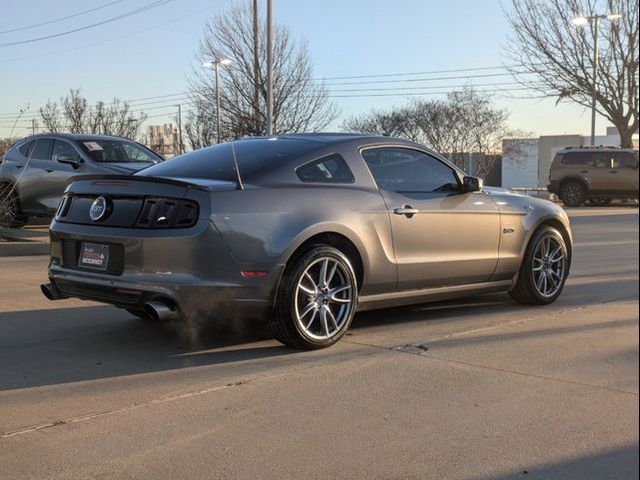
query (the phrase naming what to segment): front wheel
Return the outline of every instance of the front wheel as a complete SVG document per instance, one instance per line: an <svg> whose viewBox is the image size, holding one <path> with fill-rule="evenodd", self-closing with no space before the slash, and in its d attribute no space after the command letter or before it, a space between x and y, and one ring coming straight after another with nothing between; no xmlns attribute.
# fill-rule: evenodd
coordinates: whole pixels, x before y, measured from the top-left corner
<svg viewBox="0 0 640 480"><path fill-rule="evenodd" d="M513 289L509 292L512 298L520 303L531 305L543 305L552 303L558 298L562 291L567 277L569 267L567 246L562 236L558 230L549 226L544 226L535 233L529 243L521 265L517 281Z"/></svg>
<svg viewBox="0 0 640 480"><path fill-rule="evenodd" d="M338 341L350 326L356 309L358 292L356 278L349 259L340 251L331 246L315 246L296 260L285 272L277 296L275 310L268 321L275 337L281 342L291 347L305 349L315 349L327 347Z"/></svg>

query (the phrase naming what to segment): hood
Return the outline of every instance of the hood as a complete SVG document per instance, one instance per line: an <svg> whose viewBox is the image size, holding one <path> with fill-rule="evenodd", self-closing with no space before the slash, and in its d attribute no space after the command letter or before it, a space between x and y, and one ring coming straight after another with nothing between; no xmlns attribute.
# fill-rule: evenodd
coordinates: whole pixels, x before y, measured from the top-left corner
<svg viewBox="0 0 640 480"><path fill-rule="evenodd" d="M113 163L109 162L109 163L103 162L105 163L99 163L101 173L102 172L111 174L132 174L153 165L154 164L142 162L135 162Z"/></svg>

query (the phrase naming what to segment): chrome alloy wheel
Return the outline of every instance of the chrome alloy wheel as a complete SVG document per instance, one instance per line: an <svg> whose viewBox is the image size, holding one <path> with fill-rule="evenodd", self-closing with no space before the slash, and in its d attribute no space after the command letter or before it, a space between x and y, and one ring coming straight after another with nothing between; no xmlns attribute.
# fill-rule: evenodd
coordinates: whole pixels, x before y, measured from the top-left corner
<svg viewBox="0 0 640 480"><path fill-rule="evenodd" d="M565 276L566 266L566 253L564 245L554 235L545 235L539 240L534 252L532 265L533 265L532 271L534 283L536 289L540 295L546 298L553 297L560 290Z"/></svg>
<svg viewBox="0 0 640 480"><path fill-rule="evenodd" d="M353 306L353 286L345 267L337 259L329 257L322 257L315 260L304 270L297 284L295 292L295 318L300 329L309 337L318 340L324 340L332 337L340 332L351 313Z"/></svg>

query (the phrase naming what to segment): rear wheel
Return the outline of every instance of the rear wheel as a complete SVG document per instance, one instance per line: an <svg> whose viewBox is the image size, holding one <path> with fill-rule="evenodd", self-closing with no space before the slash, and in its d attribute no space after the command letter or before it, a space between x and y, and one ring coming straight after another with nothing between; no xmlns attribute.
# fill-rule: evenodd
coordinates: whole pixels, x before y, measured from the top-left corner
<svg viewBox="0 0 640 480"><path fill-rule="evenodd" d="M542 305L554 302L562 292L568 272L568 252L566 244L562 236L558 230L549 226L544 226L537 231L529 242L519 273L517 282L513 289L509 292L512 298L520 303L532 305Z"/></svg>
<svg viewBox="0 0 640 480"><path fill-rule="evenodd" d="M21 228L28 222L28 216L23 214L20 209L19 200L16 190L11 184L0 184L0 227L13 228Z"/></svg>
<svg viewBox="0 0 640 480"><path fill-rule="evenodd" d="M585 187L580 183L575 181L571 181L566 183L562 186L560 196L564 204L569 207L577 207L581 206L585 203L587 196L587 192Z"/></svg>
<svg viewBox="0 0 640 480"><path fill-rule="evenodd" d="M608 197L596 197L594 198L590 198L589 201L590 205L595 206L607 206L612 203L612 199Z"/></svg>
<svg viewBox="0 0 640 480"><path fill-rule="evenodd" d="M340 251L332 247L322 245L313 248L298 258L285 272L277 296L275 310L268 321L275 337L281 342L291 347L305 349L315 349L327 347L338 341L348 329L354 316L357 303L357 284L355 275L349 259Z"/></svg>

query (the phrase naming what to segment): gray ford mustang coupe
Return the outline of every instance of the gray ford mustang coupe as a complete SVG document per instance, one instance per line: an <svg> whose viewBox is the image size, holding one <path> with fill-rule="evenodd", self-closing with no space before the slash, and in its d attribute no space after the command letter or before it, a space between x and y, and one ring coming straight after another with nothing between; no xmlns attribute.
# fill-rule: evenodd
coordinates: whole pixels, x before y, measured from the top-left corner
<svg viewBox="0 0 640 480"><path fill-rule="evenodd" d="M52 300L70 297L100 301L124 308L137 316L158 319L178 319L206 313L223 318L266 318L277 340L294 347L310 349L331 346L346 332L356 311L431 301L505 290L520 304L548 305L559 297L569 272L572 250L571 228L566 213L553 203L499 189L484 188L480 179L470 177L436 153L407 140L347 134L302 134L244 139L194 151L140 171L134 176L86 176L68 185L51 226L50 283L41 286L44 294Z"/></svg>

